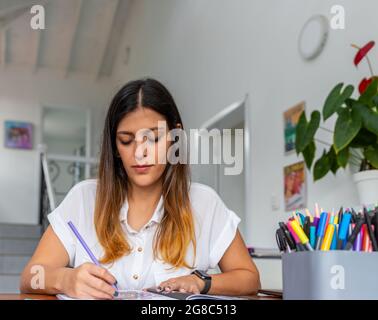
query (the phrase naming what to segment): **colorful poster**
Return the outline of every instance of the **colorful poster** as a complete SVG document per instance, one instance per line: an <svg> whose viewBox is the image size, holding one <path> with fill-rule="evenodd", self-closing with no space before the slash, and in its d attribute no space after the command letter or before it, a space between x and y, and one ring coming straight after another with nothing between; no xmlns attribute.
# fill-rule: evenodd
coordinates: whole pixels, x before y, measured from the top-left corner
<svg viewBox="0 0 378 320"><path fill-rule="evenodd" d="M14 121L5 121L5 147L19 149L32 149L32 124L30 123Z"/></svg>
<svg viewBox="0 0 378 320"><path fill-rule="evenodd" d="M303 208L307 207L306 200L306 181L305 168L305 164L303 161L284 167L284 188L285 210L288 211L292 211Z"/></svg>
<svg viewBox="0 0 378 320"><path fill-rule="evenodd" d="M301 114L304 110L305 108L305 104L306 103L302 102L287 110L284 114L284 126L285 148L285 153L291 153L294 149L295 151L296 126L299 120Z"/></svg>

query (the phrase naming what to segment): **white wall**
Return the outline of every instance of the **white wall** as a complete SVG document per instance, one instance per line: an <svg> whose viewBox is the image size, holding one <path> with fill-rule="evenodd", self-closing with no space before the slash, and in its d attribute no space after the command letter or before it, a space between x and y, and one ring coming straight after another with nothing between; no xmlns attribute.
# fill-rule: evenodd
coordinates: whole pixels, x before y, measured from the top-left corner
<svg viewBox="0 0 378 320"><path fill-rule="evenodd" d="M38 215L36 211L38 204L37 190L38 172L35 165L38 161L38 155L36 151L9 149L4 148L4 120L14 120L25 121L33 123L33 128L34 134L38 135L40 116L39 109L30 102L13 100L0 95L0 160L0 222L15 223L27 223L34 224L38 223Z"/></svg>
<svg viewBox="0 0 378 320"><path fill-rule="evenodd" d="M56 107L93 108L93 155L98 155L98 144L103 124L104 111L107 107L114 92L113 87L110 83L103 83L79 76L64 78L56 76L50 71L40 69L37 73L27 72L14 69L5 69L0 74L0 223L37 224L39 219L38 205L39 201L38 197L39 163L38 153L36 147L41 138L41 111L43 106ZM34 149L30 151L4 148L4 120L17 120L31 122L34 126Z"/></svg>
<svg viewBox="0 0 378 320"><path fill-rule="evenodd" d="M248 214L246 243L259 247L276 247L274 233L278 220L287 218L288 214L283 212L283 167L298 160L295 155L284 156L283 125L283 111L302 100L306 101L308 111L322 107L325 98L335 84L342 81L357 85L360 79L367 74L367 66L362 63L358 70L352 65L355 49L350 47L350 43L363 44L372 39L376 40L378 2L372 0L361 2L349 0L336 3L344 5L346 13L346 30L332 31L325 49L319 58L311 62L303 62L297 51L297 37L305 21L313 14L324 14L329 17L331 7L336 2L328 0L319 1L315 0L298 1L294 0L197 0L187 1L165 0L139 0L132 3L121 53L118 58L116 82L120 85L129 80L145 76L155 77L165 83L173 94L181 110L186 127L195 128L229 104L244 97L245 93L250 93L252 112L252 128L251 151L253 167L250 179L253 188L251 196L252 206ZM308 204L311 209L316 201L326 209L338 208L342 203L346 206L357 203L356 193L349 172L340 172L335 179L331 174L314 185L311 175L308 176ZM272 194L278 195L282 208L273 213L270 202ZM131 47L131 52L128 65L123 64L126 45ZM371 59L374 66L377 54L375 49Z"/></svg>

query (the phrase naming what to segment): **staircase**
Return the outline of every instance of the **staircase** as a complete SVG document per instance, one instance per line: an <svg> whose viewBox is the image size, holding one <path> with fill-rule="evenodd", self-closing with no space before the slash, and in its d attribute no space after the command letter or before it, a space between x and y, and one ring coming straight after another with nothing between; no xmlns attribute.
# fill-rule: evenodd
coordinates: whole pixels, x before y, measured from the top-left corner
<svg viewBox="0 0 378 320"><path fill-rule="evenodd" d="M15 293L19 292L19 285L20 275L24 267L29 260L37 245L41 236L41 226L37 225L5 224L0 224L0 293Z"/></svg>

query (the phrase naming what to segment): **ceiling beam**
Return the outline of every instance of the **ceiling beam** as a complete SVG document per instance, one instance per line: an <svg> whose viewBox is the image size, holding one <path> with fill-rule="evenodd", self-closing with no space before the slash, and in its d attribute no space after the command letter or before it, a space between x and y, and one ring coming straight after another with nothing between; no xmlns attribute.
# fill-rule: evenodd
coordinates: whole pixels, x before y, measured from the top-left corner
<svg viewBox="0 0 378 320"><path fill-rule="evenodd" d="M66 51L64 54L63 67L62 69L64 78L65 77L67 77L71 68L72 58L74 45L76 36L78 31L78 27L80 19L81 14L83 10L84 5L84 1L82 0L76 0L75 3L76 4L74 14L71 22L67 24L67 28L70 28L69 32L70 36L66 47Z"/></svg>
<svg viewBox="0 0 378 320"><path fill-rule="evenodd" d="M2 28L1 30L0 28L1 46L1 62L0 64L2 69L4 69L7 63L7 41L8 43L7 37L8 39L7 32L7 28Z"/></svg>
<svg viewBox="0 0 378 320"><path fill-rule="evenodd" d="M0 3L0 14L5 13L6 13L16 10L14 9L18 9L21 7L25 7L29 6L30 7L33 5L38 3L38 1L34 0L1 0Z"/></svg>
<svg viewBox="0 0 378 320"><path fill-rule="evenodd" d="M98 52L95 58L94 67L94 80L97 80L99 78L102 66L104 62L105 56L110 43L112 31L114 30L114 25L117 12L121 3L121 0L114 0L108 4L109 8L107 13L108 15L108 22L105 27L104 31L103 36L100 40L99 47L93 52Z"/></svg>
<svg viewBox="0 0 378 320"><path fill-rule="evenodd" d="M4 68L8 62L7 61L7 54L9 38L8 31L17 20L27 14L31 14L30 10L34 4L38 4L43 6L46 5L49 0L28 0L14 1L2 1L0 4L0 20L1 54L1 66ZM33 72L37 70L39 56L41 31L39 30L35 32L34 42L35 48L30 52L31 56L31 67Z"/></svg>
<svg viewBox="0 0 378 320"><path fill-rule="evenodd" d="M6 13L2 12L2 14L0 11L0 28L2 29L7 28L15 21L20 17L29 12L30 8L28 5L20 8L17 8L11 11L7 11Z"/></svg>
<svg viewBox="0 0 378 320"><path fill-rule="evenodd" d="M30 53L31 55L31 65L32 71L33 73L37 71L39 66L39 60L40 54L41 48L40 50L41 44L41 33L44 31L42 30L36 30L33 32L34 36L34 46L33 51L32 49Z"/></svg>
<svg viewBox="0 0 378 320"><path fill-rule="evenodd" d="M2 0L0 3L0 28L7 28L19 18L25 14L29 13L30 15L30 10L33 5L37 4L42 5L46 4L47 0L39 0L41 1L33 0L18 0L6 1Z"/></svg>
<svg viewBox="0 0 378 320"><path fill-rule="evenodd" d="M122 42L122 36L124 32L126 21L128 16L128 12L130 1L128 0L122 0L118 8L113 26L105 52L104 57L101 63L101 66L98 73L98 77L103 76L111 76L116 58L119 51L120 46Z"/></svg>

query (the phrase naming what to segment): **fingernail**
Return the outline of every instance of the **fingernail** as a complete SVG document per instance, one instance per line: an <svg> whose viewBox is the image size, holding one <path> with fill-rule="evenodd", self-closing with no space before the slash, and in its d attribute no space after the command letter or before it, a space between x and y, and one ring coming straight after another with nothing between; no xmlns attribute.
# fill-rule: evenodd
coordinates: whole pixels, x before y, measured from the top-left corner
<svg viewBox="0 0 378 320"><path fill-rule="evenodd" d="M118 291L115 291L113 295L115 296L113 297L117 297L119 295Z"/></svg>

